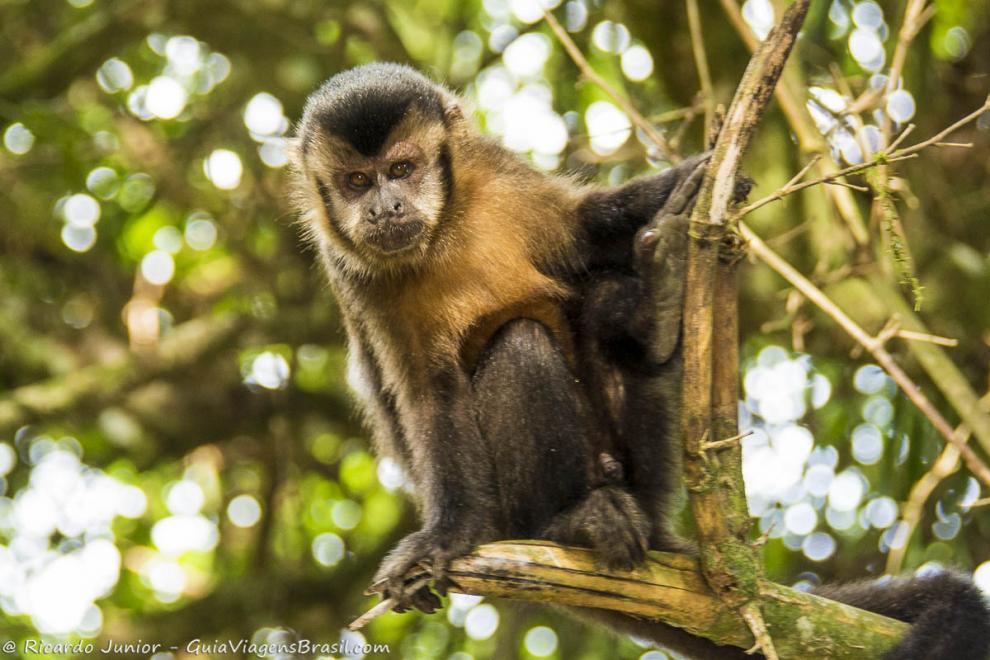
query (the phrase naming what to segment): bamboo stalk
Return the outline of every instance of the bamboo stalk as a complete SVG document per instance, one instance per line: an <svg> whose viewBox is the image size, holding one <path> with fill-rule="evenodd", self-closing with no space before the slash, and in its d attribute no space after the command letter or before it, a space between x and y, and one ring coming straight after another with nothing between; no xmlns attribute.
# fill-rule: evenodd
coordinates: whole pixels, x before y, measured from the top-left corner
<svg viewBox="0 0 990 660"><path fill-rule="evenodd" d="M697 524L703 572L709 584L723 603L741 613L756 639L756 646L770 660L778 656L761 617L759 603L762 570L758 554L746 538L750 523L741 475L741 448L729 445L716 456L702 447L706 439L715 440L736 435L736 382L738 378L736 286L730 266L724 266L716 277L720 243L726 235L737 173L743 156L772 95L808 9L809 0L799 0L788 8L781 20L753 56L735 94L716 144L691 220L683 329L684 383L684 473L691 509ZM718 332L719 360L714 362L712 340ZM719 309L719 320L716 324L715 309Z"/></svg>

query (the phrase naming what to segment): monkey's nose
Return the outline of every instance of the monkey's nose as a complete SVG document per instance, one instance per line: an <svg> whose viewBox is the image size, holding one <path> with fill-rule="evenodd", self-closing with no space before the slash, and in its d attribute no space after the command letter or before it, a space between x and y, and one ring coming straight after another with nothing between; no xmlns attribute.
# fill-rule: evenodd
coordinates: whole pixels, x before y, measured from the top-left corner
<svg viewBox="0 0 990 660"><path fill-rule="evenodd" d="M404 214L404 204L400 201L396 201L390 207L378 208L370 208L366 218L369 223L374 225L378 224L380 220L392 220L401 218Z"/></svg>

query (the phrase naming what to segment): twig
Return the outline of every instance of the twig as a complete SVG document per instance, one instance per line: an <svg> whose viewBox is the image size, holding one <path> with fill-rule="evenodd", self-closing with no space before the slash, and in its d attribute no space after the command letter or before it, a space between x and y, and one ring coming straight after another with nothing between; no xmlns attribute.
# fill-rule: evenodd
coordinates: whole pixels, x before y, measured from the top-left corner
<svg viewBox="0 0 990 660"><path fill-rule="evenodd" d="M682 159L670 146L665 137L658 132L655 128L632 104L593 69L583 54L550 11L544 11L544 18L572 60L579 69L584 77L600 88L617 104L636 126L640 128L666 159L673 163L679 163Z"/></svg>
<svg viewBox="0 0 990 660"><path fill-rule="evenodd" d="M740 612L754 636L756 641L754 645L745 652L751 655L759 652L763 654L767 660L780 660L773 641L767 630L766 624L759 608L755 602L750 602L741 608Z"/></svg>
<svg viewBox="0 0 990 660"><path fill-rule="evenodd" d="M909 330L899 329L896 334L898 337L909 340L922 341L942 346L951 347L956 347L960 344L957 339L938 336L928 333L917 332Z"/></svg>
<svg viewBox="0 0 990 660"><path fill-rule="evenodd" d="M715 102L713 88L707 58L704 45L703 34L697 0L686 0L686 4L693 54L702 94L705 113L705 122L704 127L706 136L711 128L713 119Z"/></svg>
<svg viewBox="0 0 990 660"><path fill-rule="evenodd" d="M740 232L748 242L749 249L829 316L858 343L871 353L877 361L887 372L905 394L928 419L943 438L957 447L968 468L974 476L990 487L990 469L956 432L923 393L918 385L907 375L877 338L869 335L825 294L786 261L772 250L745 223L740 223Z"/></svg>
<svg viewBox="0 0 990 660"><path fill-rule="evenodd" d="M889 152L894 150L916 129L916 125L910 122L901 132L893 142L888 146L887 151Z"/></svg>
<svg viewBox="0 0 990 660"><path fill-rule="evenodd" d="M836 185L844 187L861 192L869 192L870 189L867 187L854 184L839 180L832 180L823 182L827 185Z"/></svg>
<svg viewBox="0 0 990 660"><path fill-rule="evenodd" d="M738 434L731 437L720 440L709 441L703 440L700 444L701 451L709 451L729 447L738 446L742 438L752 435L753 431L750 430L743 433Z"/></svg>
<svg viewBox="0 0 990 660"><path fill-rule="evenodd" d="M374 619L390 611L397 604L397 600L393 598L386 598L354 620L347 626L348 630L356 631L362 628ZM427 575L411 583L408 587L409 592L414 592L429 583L430 578Z"/></svg>
<svg viewBox="0 0 990 660"><path fill-rule="evenodd" d="M691 105L659 113L655 115L651 115L647 118L649 122L658 124L667 123L693 117L702 106L696 102Z"/></svg>
<svg viewBox="0 0 990 660"><path fill-rule="evenodd" d="M805 177L812 167L814 167L822 157L820 154L815 154L803 168L784 186L786 188L794 185L801 181Z"/></svg>
<svg viewBox="0 0 990 660"><path fill-rule="evenodd" d="M820 184L833 182L842 177L874 167L917 157L917 152L943 141L946 136L965 125L975 120L990 108L990 96L982 106L926 140L905 148L893 151L887 150L878 154L874 160L843 168L833 173L810 180L786 185L772 194L751 203L740 209L734 214L735 218L740 218L765 205L806 188Z"/></svg>
<svg viewBox="0 0 990 660"><path fill-rule="evenodd" d="M928 0L910 0L905 11L905 16L898 34L898 39L891 62L887 83L885 87L884 96L888 95L897 89L909 47L911 43L924 25L934 14L934 5L926 6Z"/></svg>
<svg viewBox="0 0 990 660"><path fill-rule="evenodd" d="M910 543L911 538L921 520L924 505L940 482L958 470L960 454L958 448L952 444L946 444L941 453L932 466L913 486L906 501L901 507L901 520L896 524L900 525L895 534L896 546L892 541L887 557L885 572L889 575L897 575L902 571L904 558ZM968 440L968 432L963 437Z"/></svg>
<svg viewBox="0 0 990 660"><path fill-rule="evenodd" d="M899 524L904 526L896 531L897 546L892 543L887 558L885 572L890 575L895 575L901 572L904 558L909 547L911 539L921 520L924 507L933 492L943 480L958 470L960 454L956 446L948 443L929 469L913 486L906 501L901 508L901 519ZM955 429L956 434L966 442L970 438L971 432L965 424L961 424ZM986 393L979 404L985 408L990 408L990 393ZM971 503L970 508L979 506L981 502L990 504L990 497Z"/></svg>

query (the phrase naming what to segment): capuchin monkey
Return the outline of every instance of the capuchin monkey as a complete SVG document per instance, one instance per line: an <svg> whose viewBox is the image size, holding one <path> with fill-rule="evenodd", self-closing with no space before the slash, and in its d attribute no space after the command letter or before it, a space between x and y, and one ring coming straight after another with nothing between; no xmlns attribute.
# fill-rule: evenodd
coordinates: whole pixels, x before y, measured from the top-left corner
<svg viewBox="0 0 990 660"><path fill-rule="evenodd" d="M441 601L428 587L408 584L410 570L425 565L441 595L449 587L448 562L482 543L503 539L535 538L590 547L610 567L631 567L644 560L647 549L684 551L691 547L669 530L679 486L680 327L686 252L686 224L707 156L696 156L663 172L610 189L539 172L471 126L457 96L406 66L373 63L336 74L309 98L300 124L294 161L295 193L308 239L316 245L340 308L349 343L349 377L372 431L376 451L403 464L413 484L423 528L405 537L382 563L370 589L396 601L396 609L436 610ZM947 572L938 576L823 588L820 594L915 624L888 658L986 660L990 635L990 615L977 588L965 578ZM721 647L664 624L602 612L595 615L608 625L695 658L746 658L740 649Z"/></svg>

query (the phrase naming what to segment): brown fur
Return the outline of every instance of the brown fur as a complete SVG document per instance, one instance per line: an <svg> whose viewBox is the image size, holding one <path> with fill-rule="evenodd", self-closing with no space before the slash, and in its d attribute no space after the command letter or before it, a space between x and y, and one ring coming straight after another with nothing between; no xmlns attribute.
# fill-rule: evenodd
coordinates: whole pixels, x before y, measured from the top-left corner
<svg viewBox="0 0 990 660"><path fill-rule="evenodd" d="M510 318L531 318L549 326L563 346L570 348L574 341L559 304L571 293L559 282L540 272L533 264L577 259L572 254L576 207L582 196L571 180L539 174L487 138L479 135L465 125L461 127L462 141L450 141L452 165L457 174L452 204L432 237L429 254L413 263L379 265L339 234L317 192L312 171L348 172L368 161L335 135L317 142L306 160L297 165L297 203L302 203L306 234L318 244L348 327L362 326L385 373L383 386L398 395L400 413L412 407L412 392L425 385L420 378L439 364L456 363L471 366L492 334ZM405 143L429 155L450 135L443 126L414 115L397 126L383 151L387 154ZM347 255L341 262L331 261L328 255ZM465 122L458 107L454 112Z"/></svg>

